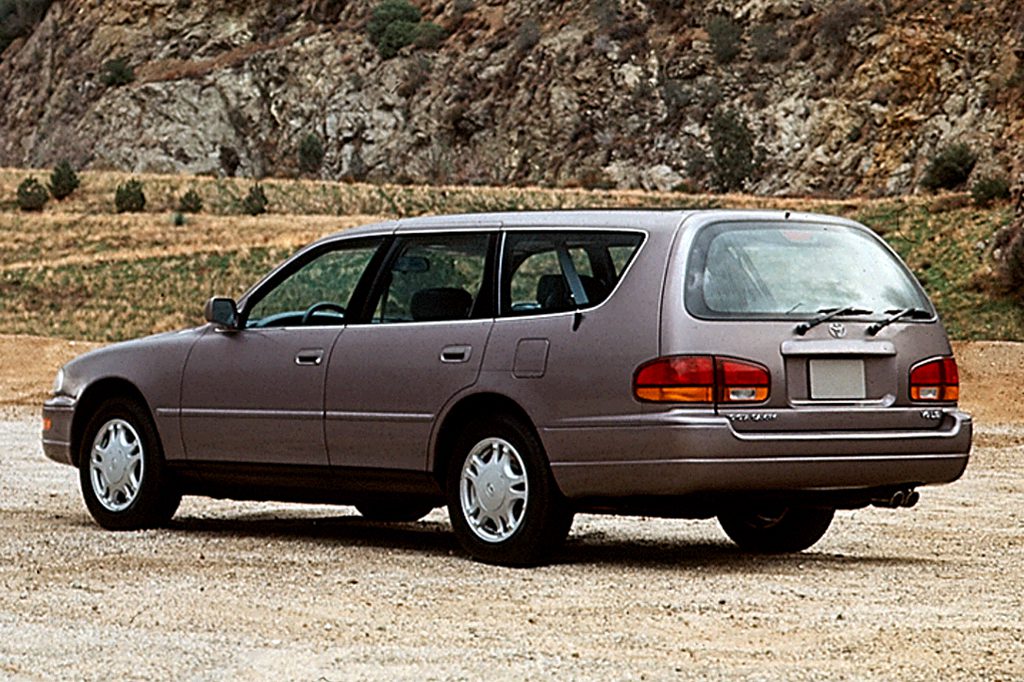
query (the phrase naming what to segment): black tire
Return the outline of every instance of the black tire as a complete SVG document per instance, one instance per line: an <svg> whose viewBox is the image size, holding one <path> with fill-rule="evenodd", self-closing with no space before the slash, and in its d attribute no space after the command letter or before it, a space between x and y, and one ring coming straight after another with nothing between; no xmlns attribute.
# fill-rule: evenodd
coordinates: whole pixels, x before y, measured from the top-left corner
<svg viewBox="0 0 1024 682"><path fill-rule="evenodd" d="M461 545L474 559L487 563L509 566L531 566L544 563L563 542L572 524L573 512L555 484L541 444L529 428L514 418L500 415L467 426L458 439L448 467L446 486L449 514L454 532ZM489 505L507 509L508 524L499 524L488 509ZM465 489L463 485L464 466L470 476L477 474L481 489L467 479ZM514 478L499 476L502 460L510 465L504 470L514 474ZM482 468L469 462L475 453L487 462ZM473 515L474 501L479 512ZM505 484L509 490L501 492ZM489 493L485 485L491 485Z"/></svg>
<svg viewBox="0 0 1024 682"><path fill-rule="evenodd" d="M114 398L101 403L89 420L84 430L79 452L79 474L83 498L90 513L101 527L111 530L135 530L163 526L172 518L181 501L181 495L167 471L159 438L147 410L132 399Z"/></svg>
<svg viewBox="0 0 1024 682"><path fill-rule="evenodd" d="M356 508L364 518L374 521L389 522L414 522L423 518L434 509L435 505L429 502L415 501L401 501L375 500L361 502L355 505Z"/></svg>
<svg viewBox="0 0 1024 682"><path fill-rule="evenodd" d="M767 505L759 508L747 508L719 514L718 521L725 532L742 550L760 553L787 553L805 550L820 540L831 524L835 510L830 508L773 506Z"/></svg>

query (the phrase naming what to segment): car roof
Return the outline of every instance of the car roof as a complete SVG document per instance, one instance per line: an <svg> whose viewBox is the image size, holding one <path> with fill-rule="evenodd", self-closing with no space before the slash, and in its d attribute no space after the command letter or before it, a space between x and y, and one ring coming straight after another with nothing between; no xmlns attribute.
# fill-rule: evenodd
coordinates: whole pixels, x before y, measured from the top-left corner
<svg viewBox="0 0 1024 682"><path fill-rule="evenodd" d="M673 232L685 223L695 226L726 220L757 221L825 222L861 227L856 223L836 216L780 210L743 209L671 210L637 209L585 209L455 214L413 217L371 224L348 229L325 237L323 241L337 238L426 231L513 228L600 228L639 229L656 233Z"/></svg>

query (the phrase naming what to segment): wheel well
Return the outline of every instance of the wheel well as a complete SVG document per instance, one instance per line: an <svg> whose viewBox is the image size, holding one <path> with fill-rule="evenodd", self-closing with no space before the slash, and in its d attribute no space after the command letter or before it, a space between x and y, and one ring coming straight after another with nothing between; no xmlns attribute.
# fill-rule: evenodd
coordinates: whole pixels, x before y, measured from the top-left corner
<svg viewBox="0 0 1024 682"><path fill-rule="evenodd" d="M469 396L463 399L453 407L444 420L438 434L435 445L432 471L443 489L445 482L448 463L461 428L472 420L497 414L504 414L512 416L521 421L540 440L535 426L525 410L509 397L488 393Z"/></svg>
<svg viewBox="0 0 1024 682"><path fill-rule="evenodd" d="M135 401L149 413L148 404L139 389L129 381L118 378L106 378L98 381L88 386L78 399L72 422L71 435L71 452L72 464L77 468L81 442L84 430L90 419L100 404L109 399L116 397L127 398Z"/></svg>

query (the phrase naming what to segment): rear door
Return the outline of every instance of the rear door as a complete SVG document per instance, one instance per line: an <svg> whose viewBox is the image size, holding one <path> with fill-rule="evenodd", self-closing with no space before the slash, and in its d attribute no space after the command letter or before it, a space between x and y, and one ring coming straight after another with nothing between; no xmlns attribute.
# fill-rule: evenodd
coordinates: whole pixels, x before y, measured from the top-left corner
<svg viewBox="0 0 1024 682"><path fill-rule="evenodd" d="M476 381L493 321L493 257L497 234L484 232L399 235L378 275L361 323L348 326L335 344L327 374L325 407L327 444L331 465L348 467L425 470L429 439L436 416L453 396Z"/></svg>

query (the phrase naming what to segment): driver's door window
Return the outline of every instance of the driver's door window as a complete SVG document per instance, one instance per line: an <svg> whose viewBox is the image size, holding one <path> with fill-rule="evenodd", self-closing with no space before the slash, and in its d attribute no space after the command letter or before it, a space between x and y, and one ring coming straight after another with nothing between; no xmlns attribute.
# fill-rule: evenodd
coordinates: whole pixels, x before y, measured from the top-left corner
<svg viewBox="0 0 1024 682"><path fill-rule="evenodd" d="M285 278L251 307L247 317L246 326L255 328L278 327L339 325L345 322L345 314L355 289L382 241L375 239L322 253Z"/></svg>

